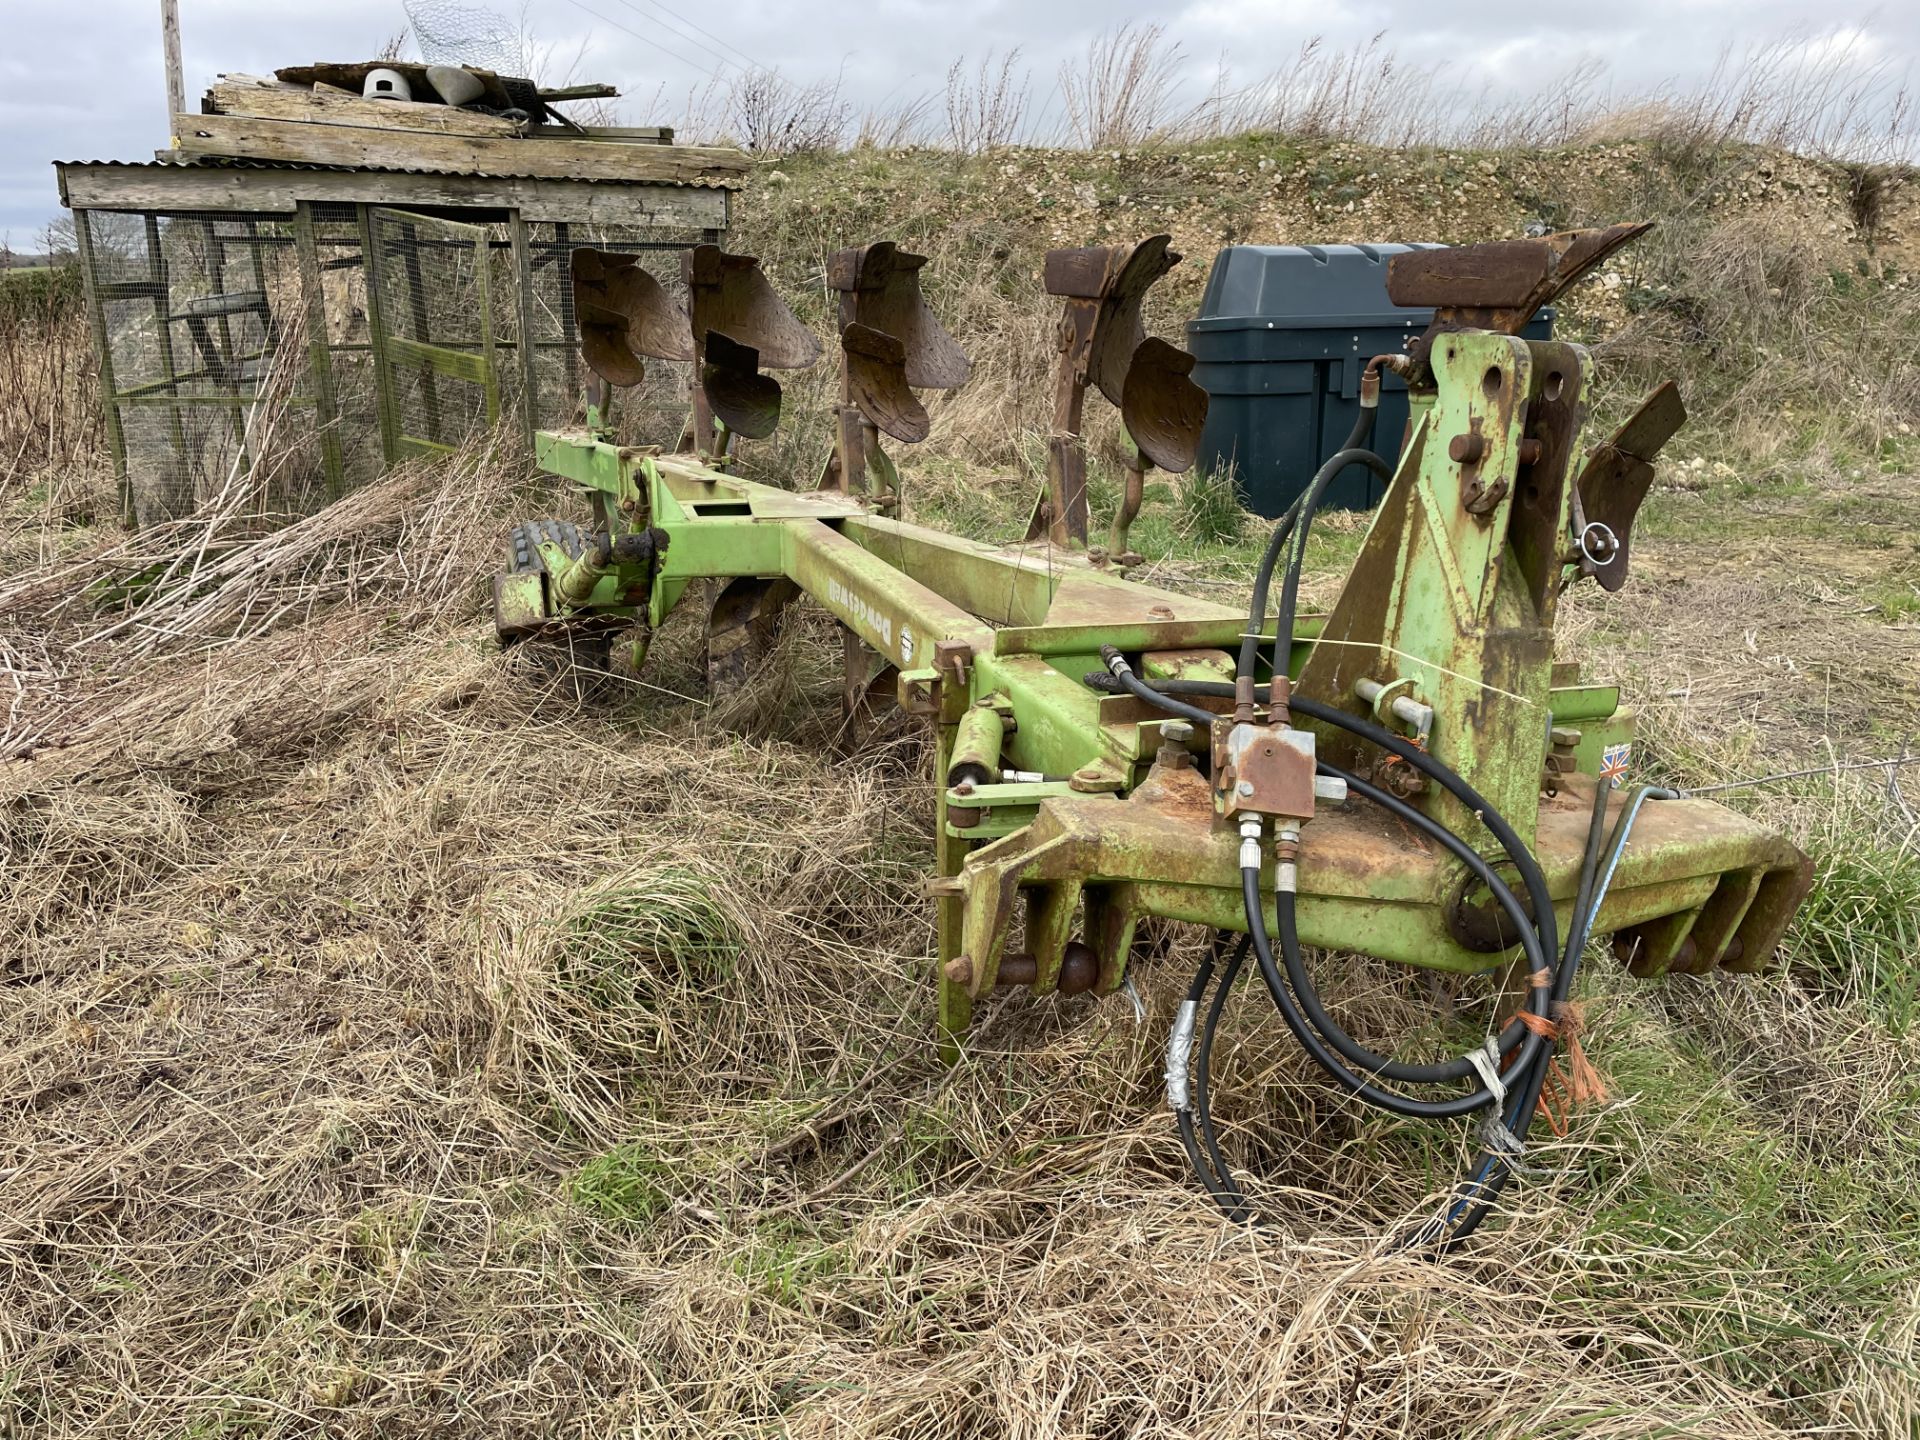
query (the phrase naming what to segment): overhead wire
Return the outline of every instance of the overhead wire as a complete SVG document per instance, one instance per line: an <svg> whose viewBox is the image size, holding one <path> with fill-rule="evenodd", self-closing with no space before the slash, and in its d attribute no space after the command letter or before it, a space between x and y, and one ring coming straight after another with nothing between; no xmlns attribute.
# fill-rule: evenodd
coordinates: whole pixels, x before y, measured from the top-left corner
<svg viewBox="0 0 1920 1440"><path fill-rule="evenodd" d="M654 37L646 35L596 10L579 0L566 0L571 5L599 21L648 45L677 60L717 83L724 83L724 76L661 43Z"/></svg>
<svg viewBox="0 0 1920 1440"><path fill-rule="evenodd" d="M728 60L711 46L681 32L671 23L676 21L712 41L746 62L747 66L762 70L770 68L723 37L702 27L696 22L658 0L643 0L648 6L670 18L666 23L671 31L735 68L742 68L734 61ZM622 5L645 18L649 18L633 0L616 0Z"/></svg>

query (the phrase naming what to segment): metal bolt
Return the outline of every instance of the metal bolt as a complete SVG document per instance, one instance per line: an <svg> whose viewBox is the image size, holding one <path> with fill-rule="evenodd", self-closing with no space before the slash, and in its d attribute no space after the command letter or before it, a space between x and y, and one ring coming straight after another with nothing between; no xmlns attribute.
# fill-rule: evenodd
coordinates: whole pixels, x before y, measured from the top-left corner
<svg viewBox="0 0 1920 1440"><path fill-rule="evenodd" d="M959 986L970 986L973 979L973 962L969 955L961 954L948 961L944 969L945 977L949 982Z"/></svg>
<svg viewBox="0 0 1920 1440"><path fill-rule="evenodd" d="M1255 793L1255 788L1252 782L1243 780L1238 783L1236 789L1238 794L1243 797L1252 797Z"/></svg>
<svg viewBox="0 0 1920 1440"><path fill-rule="evenodd" d="M1161 619L1174 619L1174 612L1171 606L1164 603L1158 603L1150 607L1148 614Z"/></svg>
<svg viewBox="0 0 1920 1440"><path fill-rule="evenodd" d="M1483 436L1477 433L1465 432L1454 436L1449 442L1448 453L1451 459L1456 463L1467 466L1477 464L1485 453L1486 443Z"/></svg>
<svg viewBox="0 0 1920 1440"><path fill-rule="evenodd" d="M1193 737L1194 727L1186 721L1175 720L1162 723L1160 734L1163 740L1184 746Z"/></svg>
<svg viewBox="0 0 1920 1440"><path fill-rule="evenodd" d="M1535 438L1525 438L1520 443L1518 449L1518 457L1520 464L1529 466L1537 464L1543 451L1542 442Z"/></svg>

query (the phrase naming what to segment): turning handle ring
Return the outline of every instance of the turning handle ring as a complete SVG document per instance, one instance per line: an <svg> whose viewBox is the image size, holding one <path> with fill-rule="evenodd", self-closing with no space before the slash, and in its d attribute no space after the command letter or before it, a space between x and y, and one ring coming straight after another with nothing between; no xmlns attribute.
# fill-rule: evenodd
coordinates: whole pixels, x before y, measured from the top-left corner
<svg viewBox="0 0 1920 1440"><path fill-rule="evenodd" d="M1604 566L1617 556L1620 548L1618 538L1609 526L1599 521L1590 521L1581 530L1578 540L1578 547L1583 558L1596 568Z"/></svg>

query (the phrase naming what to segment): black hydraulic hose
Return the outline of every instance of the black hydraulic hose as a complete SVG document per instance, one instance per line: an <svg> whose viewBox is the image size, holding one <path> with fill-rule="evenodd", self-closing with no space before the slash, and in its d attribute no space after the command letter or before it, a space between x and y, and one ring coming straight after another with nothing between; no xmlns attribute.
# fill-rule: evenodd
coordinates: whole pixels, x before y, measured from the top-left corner
<svg viewBox="0 0 1920 1440"><path fill-rule="evenodd" d="M1168 713L1193 722L1210 730L1217 717L1214 713L1170 698L1160 693L1139 678L1117 648L1111 645L1102 645L1100 651L1112 676L1128 693Z"/></svg>
<svg viewBox="0 0 1920 1440"><path fill-rule="evenodd" d="M1250 948L1250 937L1242 935L1231 953L1209 1006L1193 1057L1193 1101L1200 1134L1217 1176L1236 1203L1231 1208L1225 1207L1230 1218L1240 1221L1248 1219L1246 1198L1233 1179L1230 1166L1220 1148L1211 1113L1210 1098L1211 1055L1214 1041L1225 1005L1243 967Z"/></svg>
<svg viewBox="0 0 1920 1440"><path fill-rule="evenodd" d="M1298 522L1307 491L1301 494L1277 522L1257 571L1250 603L1248 624L1243 635L1237 674L1250 676L1255 670L1259 635L1264 623L1271 580L1280 555ZM1362 404L1352 429L1335 455L1363 449L1368 445L1377 415L1377 407ZM1284 666L1284 652L1276 645L1277 665Z"/></svg>
<svg viewBox="0 0 1920 1440"><path fill-rule="evenodd" d="M1176 1105L1175 1114L1182 1144L1190 1164L1217 1204L1233 1218L1242 1219L1244 1215L1244 1199L1232 1185L1224 1160L1209 1133L1208 1149L1213 1161L1211 1165L1202 1154L1195 1130L1195 1117L1190 1108ZM1197 970L1186 997L1187 1004L1196 1008L1204 996L1213 971L1215 956L1210 952ZM1231 968L1237 972L1237 962Z"/></svg>
<svg viewBox="0 0 1920 1440"><path fill-rule="evenodd" d="M1556 1007L1565 1003L1571 995L1593 919L1593 889L1603 845L1604 819L1611 787L1598 781L1582 863L1580 883L1571 919L1565 954L1551 990L1551 1002ZM1459 1215L1438 1246L1444 1253L1468 1238L1484 1220L1514 1172L1509 1157L1488 1150L1477 1167L1475 1177L1461 1187L1461 1194L1448 1214L1449 1222ZM1502 1121L1510 1135L1522 1139L1533 1118L1552 1058L1554 1041L1548 1040L1546 1052L1535 1066L1520 1073L1518 1090ZM1617 835L1628 822L1629 812L1624 812L1614 828Z"/></svg>
<svg viewBox="0 0 1920 1440"><path fill-rule="evenodd" d="M1243 898L1254 955L1271 997L1286 1024L1314 1060L1342 1087L1389 1113L1416 1119L1450 1119L1484 1108L1493 1097L1483 1086L1472 1094L1434 1101L1417 1100L1380 1089L1352 1070L1320 1037L1297 1006L1276 960L1264 917L1258 866L1249 866L1242 869ZM1289 936L1296 936L1293 893L1282 890L1274 897L1284 945Z"/></svg>
<svg viewBox="0 0 1920 1440"><path fill-rule="evenodd" d="M1503 880L1470 846L1417 808L1343 770L1323 765L1321 770L1345 781L1350 789L1422 831L1454 854L1507 912L1527 954L1530 975L1550 968L1553 928L1542 934ZM1467 1078L1477 1073L1474 1063L1463 1057L1428 1065L1398 1062L1376 1054L1353 1039L1325 1010L1301 960L1299 972L1288 975L1302 1008L1317 1031L1345 1059L1364 1070L1400 1083L1436 1083ZM1128 670L1112 672L1120 688L1173 714L1210 726L1218 716L1168 698L1174 687L1198 695L1231 697L1234 687L1223 682L1179 681L1144 682ZM1516 1018L1497 1037L1497 1048L1504 1057L1519 1044L1522 1048L1515 1065L1531 1062L1543 1041ZM1550 1002L1544 986L1535 986L1530 994L1529 1008L1546 1019ZM1486 814L1488 806L1469 788L1461 799ZM1524 874L1520 853L1507 847ZM1493 1097L1482 1087L1483 1102ZM1089 681L1106 678L1097 674L1086 677Z"/></svg>
<svg viewBox="0 0 1920 1440"><path fill-rule="evenodd" d="M1281 552L1285 548L1300 509L1300 503L1298 499L1277 521L1260 564L1256 571L1247 624L1242 635L1237 674L1251 674L1255 671L1260 632L1264 623L1271 580Z"/></svg>
<svg viewBox="0 0 1920 1440"><path fill-rule="evenodd" d="M1361 464L1385 481L1392 478L1392 471L1379 456L1369 449L1357 448L1338 451L1323 464L1302 495L1292 528L1291 550L1278 607L1272 672L1277 676L1286 674L1301 573L1304 566L1306 542L1314 515L1326 489L1337 476L1350 465Z"/></svg>
<svg viewBox="0 0 1920 1440"><path fill-rule="evenodd" d="M1295 696L1289 702L1291 709L1309 718L1340 727L1395 755L1448 790L1489 829L1515 864L1534 908L1535 926L1540 932L1543 954L1551 956L1558 952L1557 922L1545 878L1529 849L1501 814L1455 771L1409 741L1369 721L1307 697Z"/></svg>
<svg viewBox="0 0 1920 1440"><path fill-rule="evenodd" d="M1294 695L1289 700L1290 708L1303 716L1342 728L1396 755L1455 795L1470 811L1475 812L1515 862L1539 920L1544 955L1558 953L1557 924L1544 878L1527 847L1493 806L1450 768L1411 742L1367 720L1305 696ZM1129 692L1149 701L1156 694L1166 698L1184 694L1198 698L1233 697L1233 686L1224 682L1166 680L1146 682L1133 677L1133 686L1118 680ZM1218 716L1184 705L1178 714L1210 725ZM1105 678L1096 673L1086 676L1087 683L1105 689Z"/></svg>
<svg viewBox="0 0 1920 1440"><path fill-rule="evenodd" d="M1346 782L1351 790L1424 832L1456 855L1508 913L1526 950L1531 974L1546 968L1555 945L1554 926L1550 919L1545 931L1536 931L1536 922L1511 895L1511 890L1474 849L1447 828L1392 794L1332 766L1321 766L1322 771ZM1294 986L1313 1025L1352 1064L1403 1083L1433 1083L1472 1076L1476 1069L1472 1061L1459 1058L1431 1066L1411 1066L1383 1058L1352 1039L1325 1011L1308 978L1294 976ZM1166 698L1183 693L1197 697L1233 697L1233 686L1218 680L1159 680L1148 682L1129 674L1115 677L1124 690L1181 716L1210 725L1217 716ZM1538 868L1519 842L1492 808L1451 769L1409 744L1409 751L1428 760L1442 773L1435 776L1484 819L1500 820L1500 829L1490 825L1524 877L1530 871L1538 878ZM1541 1038L1524 1029L1524 1021L1514 1020L1500 1034L1500 1054L1523 1043L1523 1060L1530 1060ZM1366 736L1360 726L1374 727L1341 710L1326 710L1344 727ZM1539 986L1529 1007L1542 1018L1548 1017L1548 1001ZM1528 879L1529 896L1537 907L1544 892L1544 876L1537 887ZM1304 715L1324 708L1302 698L1295 704ZM1514 841L1511 846L1499 831L1505 828ZM1380 729L1380 733L1398 741L1398 736ZM1089 682L1106 678L1092 673Z"/></svg>
<svg viewBox="0 0 1920 1440"><path fill-rule="evenodd" d="M1319 770L1342 780L1351 791L1419 830L1451 852L1488 890L1508 915L1528 960L1529 974L1535 976L1550 968L1534 923L1504 881L1480 855L1450 831L1408 803L1340 768L1322 763ZM1403 1063L1379 1056L1351 1038L1325 1010L1303 964L1288 966L1289 980L1303 1011L1321 1034L1348 1062L1386 1078L1405 1083L1435 1083L1465 1079L1478 1073L1473 1061L1462 1057L1431 1064ZM1504 1028L1494 1044L1504 1058L1520 1047L1511 1064L1527 1065L1545 1042L1517 1017ZM1530 987L1528 1009L1543 1018L1550 1016L1550 991L1545 982Z"/></svg>

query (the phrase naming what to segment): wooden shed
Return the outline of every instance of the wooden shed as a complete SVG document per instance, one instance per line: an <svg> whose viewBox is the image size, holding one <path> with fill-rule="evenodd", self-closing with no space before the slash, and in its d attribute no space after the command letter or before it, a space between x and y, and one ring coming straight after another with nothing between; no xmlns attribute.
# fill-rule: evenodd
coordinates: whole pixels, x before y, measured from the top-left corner
<svg viewBox="0 0 1920 1440"><path fill-rule="evenodd" d="M578 244L658 256L661 279L679 286L679 250L721 237L746 159L739 151L673 146L670 131L537 126L422 103L399 107L307 85L233 77L210 90L203 115L175 117L175 144L152 163L57 163L61 200L71 210L99 362L103 405L126 518L137 525L180 516L243 476L278 509L303 510L409 456L455 449L481 427L504 422L525 430L566 421L581 389L567 257Z"/></svg>

